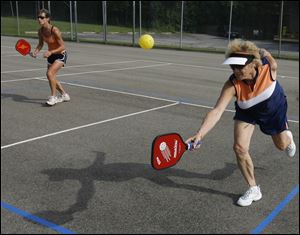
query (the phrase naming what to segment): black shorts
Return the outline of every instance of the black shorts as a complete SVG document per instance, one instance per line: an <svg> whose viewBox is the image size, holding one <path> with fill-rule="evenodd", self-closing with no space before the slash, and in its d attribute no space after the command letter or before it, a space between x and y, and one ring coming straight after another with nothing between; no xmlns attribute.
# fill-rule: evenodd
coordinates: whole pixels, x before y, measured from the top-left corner
<svg viewBox="0 0 300 235"><path fill-rule="evenodd" d="M261 131L267 135L272 135L270 136L276 135L282 132L283 131L288 129L287 110L287 103L286 99L283 105L279 105L276 107L277 111L269 115L258 115L260 114L253 115L249 112L243 110L239 108L237 104L235 104L236 106L236 111L235 115L233 119L241 121L255 125L259 125Z"/></svg>
<svg viewBox="0 0 300 235"><path fill-rule="evenodd" d="M47 58L48 65L52 65L57 59L59 62L63 62L61 63L66 64L67 58L67 52L65 52L67 51L63 52L60 54L53 54Z"/></svg>

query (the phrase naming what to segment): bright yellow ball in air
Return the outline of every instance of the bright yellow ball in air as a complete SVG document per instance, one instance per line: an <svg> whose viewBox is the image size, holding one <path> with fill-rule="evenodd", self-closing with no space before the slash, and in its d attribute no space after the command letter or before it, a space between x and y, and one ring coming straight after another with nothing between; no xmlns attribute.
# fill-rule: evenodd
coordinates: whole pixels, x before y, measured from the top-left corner
<svg viewBox="0 0 300 235"><path fill-rule="evenodd" d="M139 43L140 47L146 50L153 48L154 44L154 40L152 36L148 34L145 34L141 36L139 40Z"/></svg>

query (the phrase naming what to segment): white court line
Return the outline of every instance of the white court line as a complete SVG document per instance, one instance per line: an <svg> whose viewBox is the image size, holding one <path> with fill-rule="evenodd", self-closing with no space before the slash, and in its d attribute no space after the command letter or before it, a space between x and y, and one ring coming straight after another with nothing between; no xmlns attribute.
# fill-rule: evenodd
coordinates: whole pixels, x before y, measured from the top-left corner
<svg viewBox="0 0 300 235"><path fill-rule="evenodd" d="M16 47L10 46L2 46L1 44L1 49L2 47L5 48L14 48Z"/></svg>
<svg viewBox="0 0 300 235"><path fill-rule="evenodd" d="M109 89L105 88L97 87L85 85L74 83L60 81L60 83L69 85L74 86L92 89L98 90L111 92L115 93L128 95L146 98L164 101L173 102L178 102L181 104L191 106L199 107L204 108L211 109L215 108L213 106L209 106L192 103L186 102L180 102L182 101L168 99L157 97L147 95L143 95L135 93L127 92L116 90ZM226 112L231 112L235 113L237 111L229 109L225 109ZM289 122L298 123L300 122L296 120L288 120ZM45 79L35 78L38 80L44 81L48 81Z"/></svg>
<svg viewBox="0 0 300 235"><path fill-rule="evenodd" d="M117 117L96 122L84 125L83 125L68 129L52 133L37 137L32 138L14 143L2 146L1 145L1 150L4 149L14 146L29 142L36 140L41 139L52 136L68 132L84 128L92 126L117 120L128 117L145 113L158 110L177 105L179 104L179 102L175 102L177 103L174 103L158 107L150 109L137 112L129 114L124 115Z"/></svg>
<svg viewBox="0 0 300 235"><path fill-rule="evenodd" d="M65 69L77 67L81 67L98 66L112 64L128 63L135 62L148 62L163 63L167 63L180 66L192 67L196 68L212 70L214 71L216 70L220 71L224 71L231 72L231 70L230 69L215 67L206 66L196 65L187 64L175 63L167 62L152 60L137 60L133 61L115 62L108 63L96 64L95 64L80 65L68 66L62 69ZM42 70L46 68L41 68L39 69L32 69L22 70L6 71L0 73L2 74L19 72L34 71ZM277 76L282 78L299 79L299 77L289 76L284 75L280 75L278 74ZM15 56L20 56L18 55L12 55Z"/></svg>
<svg viewBox="0 0 300 235"><path fill-rule="evenodd" d="M232 70L231 69L215 67L206 66L196 65L186 64L176 63L172 63L172 65L181 66L191 67L203 69L213 70L232 72ZM299 77L290 76L280 75L278 73L277 77L286 78L295 79L299 79ZM140 61L151 62L155 62L159 63L157 62L163 63L162 61L150 60L142 60Z"/></svg>
<svg viewBox="0 0 300 235"><path fill-rule="evenodd" d="M203 66L191 65L185 64L181 64L173 63L173 65L177 65L191 67L201 68L205 69L214 70L225 71L232 72L232 70L230 69L225 69L224 67L224 69L216 67ZM278 73L277 77L286 78L295 79L299 79L299 77L290 76L280 75Z"/></svg>
<svg viewBox="0 0 300 235"><path fill-rule="evenodd" d="M4 52L0 54L2 55L1 56L11 55L15 55L19 53L13 52Z"/></svg>
<svg viewBox="0 0 300 235"><path fill-rule="evenodd" d="M92 71L84 72L75 73L65 74L61 74L55 76L57 77L61 77L77 75L89 74L96 73L102 73L106 72L119 71L135 69L147 68L154 67L170 65L172 63L165 63L165 64L147 65L145 66L129 67L117 69L103 70ZM46 76L42 76L44 77L36 77L20 79L11 80L1 81L1 83L6 83L19 81L30 80L46 78Z"/></svg>
<svg viewBox="0 0 300 235"><path fill-rule="evenodd" d="M122 94L135 96L147 98L164 101L173 102L180 102L181 104L198 107L210 109L214 108L211 106L202 105L193 103L185 102L181 102L177 100L173 100L156 97L134 93L121 91L104 88L91 86L74 83L60 81L60 83L74 86L92 89L106 91ZM45 76L43 77L38 77L19 79L7 81L1 81L1 83L13 82L17 81L32 80L36 79L34 80L48 81ZM225 111L230 112L235 112L235 110L227 109L225 109ZM299 123L299 121L295 120L287 120L290 122ZM113 70L111 71L116 71L114 70Z"/></svg>
<svg viewBox="0 0 300 235"><path fill-rule="evenodd" d="M124 63L128 63L139 62L143 60L135 60L133 61L128 61L112 62L96 64L91 64L79 65L75 65L71 66L63 67L63 70L70 68L83 67L99 66L104 65L119 64ZM6 71L0 73L2 74L13 73L22 72L33 71L44 70L48 68L46 67L42 67L44 68L32 69L18 70Z"/></svg>
<svg viewBox="0 0 300 235"><path fill-rule="evenodd" d="M66 82L61 81L60 83L62 84L66 84L68 85L80 87L87 88L91 89L104 91L116 93L120 94L127 95L135 96L145 98L158 100L162 101L173 102L177 102L181 103L179 101L162 98L145 95L134 93L122 91L115 90L104 88L91 86L78 84L74 83ZM37 78L35 79L43 81L47 81L49 80Z"/></svg>
<svg viewBox="0 0 300 235"><path fill-rule="evenodd" d="M24 57L21 55L16 54L12 55L6 55L2 56L1 54L1 58L8 57Z"/></svg>
<svg viewBox="0 0 300 235"><path fill-rule="evenodd" d="M45 76L43 77L33 77L29 78L17 79L2 81L0 82L2 83L17 82L21 81L32 80L36 79L47 78Z"/></svg>

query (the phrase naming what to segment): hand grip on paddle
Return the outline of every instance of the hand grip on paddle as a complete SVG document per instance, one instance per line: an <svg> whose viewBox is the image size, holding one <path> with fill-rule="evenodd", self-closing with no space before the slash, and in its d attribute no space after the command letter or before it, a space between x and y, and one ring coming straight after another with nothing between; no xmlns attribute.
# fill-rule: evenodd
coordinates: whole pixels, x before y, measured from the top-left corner
<svg viewBox="0 0 300 235"><path fill-rule="evenodd" d="M192 150L194 147L194 143L190 141L187 145L183 140L182 137L177 133L170 133L166 134L160 135L154 138L152 145L151 160L152 167L157 170L165 169L173 166L178 163L183 154L186 150ZM196 145L200 145L203 142L199 141Z"/></svg>
<svg viewBox="0 0 300 235"><path fill-rule="evenodd" d="M192 141L188 143L187 144L187 149L191 151L194 149L194 142ZM197 146L202 144L202 141L198 141L196 145Z"/></svg>
<svg viewBox="0 0 300 235"><path fill-rule="evenodd" d="M32 52L30 52L29 55L34 58L36 58L38 56Z"/></svg>

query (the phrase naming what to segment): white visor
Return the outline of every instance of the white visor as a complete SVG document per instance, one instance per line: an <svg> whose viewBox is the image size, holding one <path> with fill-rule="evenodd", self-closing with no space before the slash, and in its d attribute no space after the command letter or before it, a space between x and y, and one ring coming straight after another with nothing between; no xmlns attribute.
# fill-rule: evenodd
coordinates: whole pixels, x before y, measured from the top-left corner
<svg viewBox="0 0 300 235"><path fill-rule="evenodd" d="M244 57L228 57L223 63L223 65L245 65L248 59Z"/></svg>

